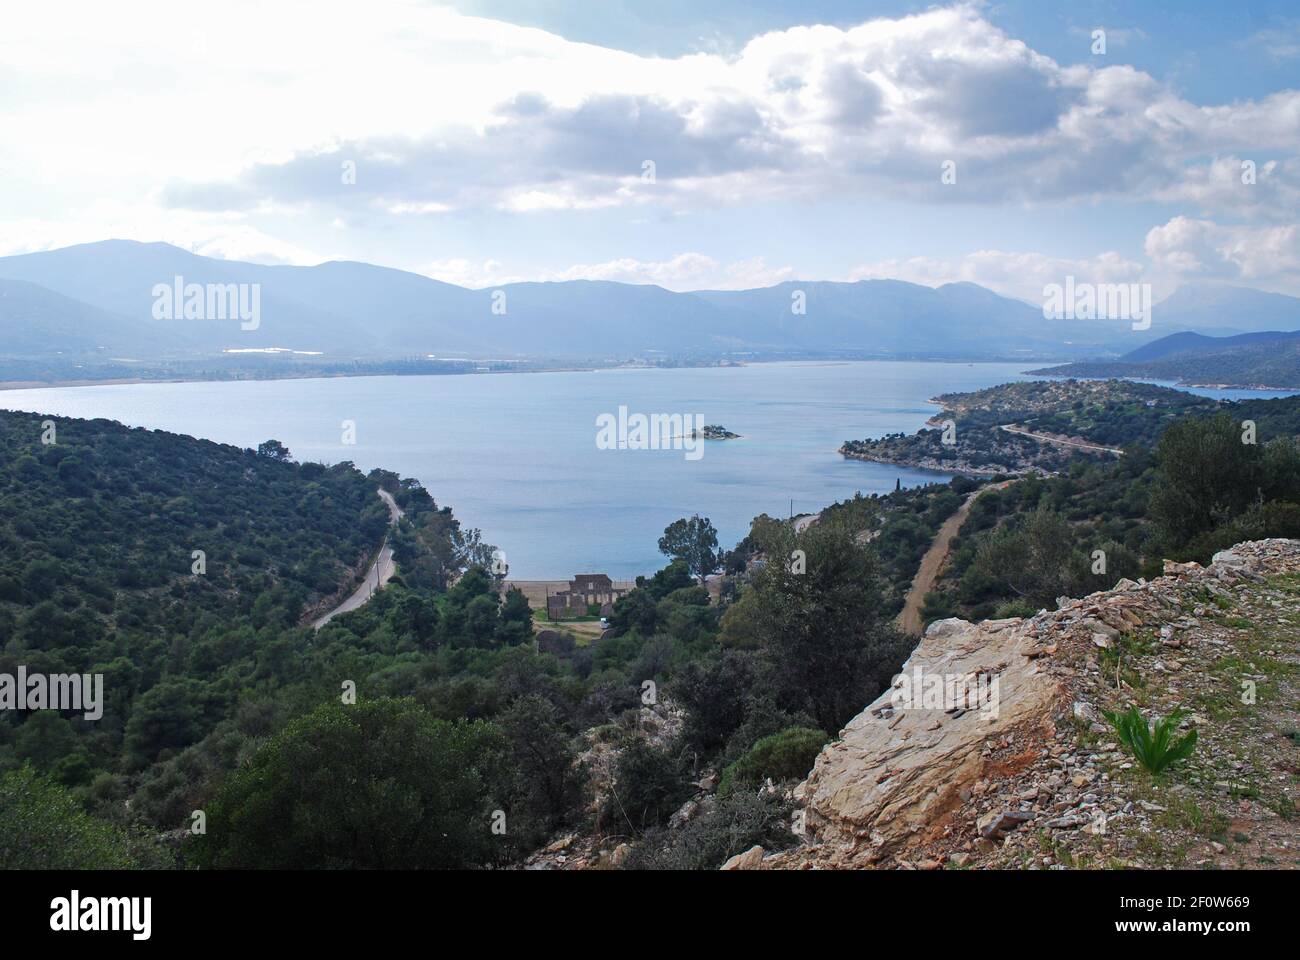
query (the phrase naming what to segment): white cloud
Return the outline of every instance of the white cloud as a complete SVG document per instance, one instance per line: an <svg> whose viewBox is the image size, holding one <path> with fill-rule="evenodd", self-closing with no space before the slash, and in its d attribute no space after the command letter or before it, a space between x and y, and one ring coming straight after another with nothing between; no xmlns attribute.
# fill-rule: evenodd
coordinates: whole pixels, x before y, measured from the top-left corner
<svg viewBox="0 0 1300 960"><path fill-rule="evenodd" d="M1300 178L1295 174L1300 164L1294 157L1288 161L1227 155L1187 167L1182 180L1156 192L1156 199L1166 202L1190 205L1203 212L1226 211L1251 220L1293 221L1300 206Z"/></svg>
<svg viewBox="0 0 1300 960"><path fill-rule="evenodd" d="M364 9L344 0L227 0L219 6L140 0L124 11L96 0L47 0L8 9L0 39L0 188L9 220L0 227L0 253L120 236L170 242L215 255L295 264L327 258L287 237L381 238L398 223L412 234L425 222L467 224L462 215L574 218L623 207L649 217L717 206L825 198L965 205L1160 201L1208 219L1175 218L1147 235L1147 255L1167 277L1203 274L1283 286L1296 268L1295 210L1300 207L1300 90L1206 106L1193 103L1143 71L1100 57L1062 66L989 22L979 4L961 4L849 27L803 26L756 35L735 54L709 52L674 58L640 56L411 0L372 0ZM616 278L680 288L757 286L793 277L791 269L688 252L660 261L613 257L563 268L504 267L529 261L509 245L494 258L448 256L423 268L428 275L478 288L517 279ZM1143 266L1114 253L1074 259L988 249L953 259L882 260L862 265L854 276L894 276L931 283L965 279L1033 300L1062 274L1134 280ZM1274 56L1290 56L1294 30L1257 37ZM1240 162L1256 162L1257 184L1240 184ZM941 163L956 162L957 184L940 183ZM342 160L357 161L355 184L339 176ZM656 164L653 184L641 177L646 160Z"/></svg>
<svg viewBox="0 0 1300 960"><path fill-rule="evenodd" d="M1300 293L1300 230L1294 224L1282 226L1224 225L1212 221L1179 216L1150 231L1145 239L1145 252L1155 266L1176 276L1187 279L1214 279L1238 282L1295 295Z"/></svg>
<svg viewBox="0 0 1300 960"><path fill-rule="evenodd" d="M1294 20L1282 26L1261 30L1248 39L1247 44L1262 49L1272 60L1283 61L1300 57L1300 20Z"/></svg>
<svg viewBox="0 0 1300 960"><path fill-rule="evenodd" d="M21 168L149 194L162 183L168 203L183 207L247 209L267 198L339 208L381 200L395 215L479 208L526 212L579 211L651 202L675 205L745 202L775 194L883 195L929 202L1047 201L1112 195L1139 198L1185 188L1211 206L1226 198L1198 186L1197 165L1232 152L1258 151L1260 163L1300 155L1300 90L1213 106L1195 105L1133 67L1091 63L1064 67L985 20L978 7L961 5L851 27L803 26L756 36L735 56L701 53L673 59L641 56L403 0L372 0L364 14L341 0L229 1L216 18L189 7L145 1L127 18L103 5L51 0L12 11L0 42L0 68L23 73L24 98L0 98L6 160ZM634 183L645 159L658 163L657 189L649 194ZM337 159L358 159L358 183L343 188ZM942 187L938 168L945 159L958 163L958 184Z"/></svg>
<svg viewBox="0 0 1300 960"><path fill-rule="evenodd" d="M601 263L574 265L546 279L567 280L582 279L615 281L627 283L650 283L673 289L699 289L718 273L719 265L712 257L688 251L665 261L642 261L632 258L622 258Z"/></svg>
<svg viewBox="0 0 1300 960"><path fill-rule="evenodd" d="M627 257L592 264L576 264L559 270L545 269L507 272L503 264L494 260L479 263L462 259L444 260L425 265L419 272L439 280L477 289L516 282L542 281L598 280L637 284L653 284L677 291L708 289L745 289L772 285L794 277L792 267L769 268L761 257L725 264L699 252L684 252L666 260L650 261Z"/></svg>
<svg viewBox="0 0 1300 960"><path fill-rule="evenodd" d="M473 289L478 289L517 282L521 282L539 278L506 273L502 264L495 260L475 261L463 258L450 258L429 263L417 269L418 272L437 280Z"/></svg>

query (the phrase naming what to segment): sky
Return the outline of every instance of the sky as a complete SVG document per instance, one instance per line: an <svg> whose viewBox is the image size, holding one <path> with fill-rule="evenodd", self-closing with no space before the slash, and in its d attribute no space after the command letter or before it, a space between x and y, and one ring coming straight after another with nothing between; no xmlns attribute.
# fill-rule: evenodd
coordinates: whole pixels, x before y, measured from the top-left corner
<svg viewBox="0 0 1300 960"><path fill-rule="evenodd" d="M287 0L104 3L48 0L7 8L0 38L0 256L116 237L172 243L208 256L297 265L360 259L480 289L518 280L611 279L683 290L758 287L787 280L893 278L934 285L965 279L1032 302L1069 274L1081 282L1151 282L1159 297L1190 281L1228 282L1300 296L1300 7L1288 2L1026 2L945 4L751 0L463 0L459 2Z"/></svg>

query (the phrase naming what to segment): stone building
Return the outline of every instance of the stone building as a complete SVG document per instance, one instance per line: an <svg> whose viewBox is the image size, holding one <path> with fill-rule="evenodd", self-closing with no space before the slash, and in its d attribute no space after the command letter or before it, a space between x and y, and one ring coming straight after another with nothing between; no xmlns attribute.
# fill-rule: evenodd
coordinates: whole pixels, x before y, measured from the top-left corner
<svg viewBox="0 0 1300 960"><path fill-rule="evenodd" d="M612 580L604 573L597 574L578 574L570 582L569 595L576 597L581 597L583 602L588 604L595 603L601 604L612 603L615 598L615 591Z"/></svg>
<svg viewBox="0 0 1300 960"><path fill-rule="evenodd" d="M614 601L628 591L626 587L617 587L608 575L601 573L579 574L569 581L568 589L547 595L547 613L550 620L570 619L588 615L590 604L599 605L600 615L607 616L611 612Z"/></svg>

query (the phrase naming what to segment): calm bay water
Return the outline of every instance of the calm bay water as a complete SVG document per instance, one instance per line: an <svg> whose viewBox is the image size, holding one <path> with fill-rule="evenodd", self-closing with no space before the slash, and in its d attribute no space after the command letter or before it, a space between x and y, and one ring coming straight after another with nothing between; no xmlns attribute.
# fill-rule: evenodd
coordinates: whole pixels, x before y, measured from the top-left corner
<svg viewBox="0 0 1300 960"><path fill-rule="evenodd" d="M948 479L946 474L846 460L836 452L842 441L917 430L939 408L925 401L942 392L976 389L1023 378L1020 365L1001 363L880 362L779 363L727 368L122 385L19 390L0 393L0 407L69 417L106 418L252 448L270 437L284 442L298 460L352 461L365 471L378 465L418 479L467 526L480 527L486 540L504 549L512 579L557 579L592 570L625 579L663 566L656 542L668 522L697 512L712 519L726 548L744 536L754 515L810 512L853 495ZM632 413L698 414L743 436L741 440L706 442L703 458L689 462L680 450L600 450L595 444L597 415L616 412L622 404ZM341 423L355 422L356 445L344 445ZM1195 391L1218 395L1276 395L1234 391Z"/></svg>

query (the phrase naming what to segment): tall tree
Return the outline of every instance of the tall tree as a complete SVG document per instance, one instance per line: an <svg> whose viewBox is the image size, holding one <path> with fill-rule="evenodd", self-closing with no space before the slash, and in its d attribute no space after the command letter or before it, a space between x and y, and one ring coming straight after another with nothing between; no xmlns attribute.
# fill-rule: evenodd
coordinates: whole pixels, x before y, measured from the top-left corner
<svg viewBox="0 0 1300 960"><path fill-rule="evenodd" d="M697 514L688 519L679 519L668 526L658 543L660 552L671 558L681 560L685 563L690 574L703 584L708 576L719 569L721 562L717 533L710 520Z"/></svg>
<svg viewBox="0 0 1300 960"><path fill-rule="evenodd" d="M1049 606L1057 597L1074 593L1079 583L1074 558L1076 547L1070 526L1061 515L1041 505L1018 528L1005 527L997 531L981 549L975 561L976 567L992 582L1006 587L1013 593L1039 606Z"/></svg>
<svg viewBox="0 0 1300 960"><path fill-rule="evenodd" d="M806 710L823 730L838 730L886 687L911 648L911 642L890 623L882 620L878 573L875 561L850 525L823 521L796 535L787 525L766 538L764 549L768 559L740 603L753 605L752 616L745 618L763 656L769 661L782 705L791 710Z"/></svg>
<svg viewBox="0 0 1300 960"><path fill-rule="evenodd" d="M1261 447L1243 441L1243 426L1224 413L1208 419L1184 419L1170 425L1161 436L1157 450L1161 478L1150 498L1150 514L1163 547L1176 549L1239 514L1260 495L1261 471Z"/></svg>
<svg viewBox="0 0 1300 960"><path fill-rule="evenodd" d="M281 462L289 462L291 458L290 450L278 440L270 439L259 444L257 451L258 455Z"/></svg>

